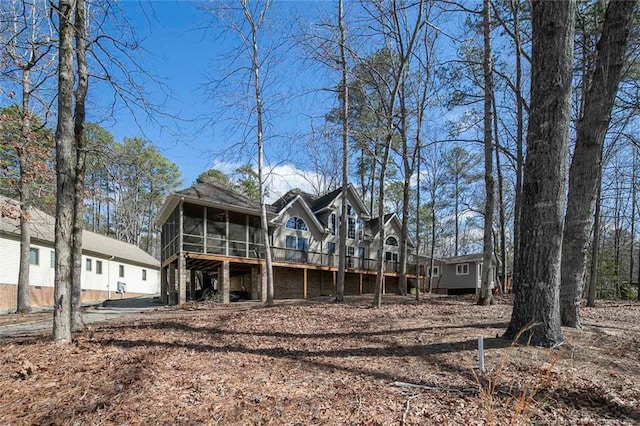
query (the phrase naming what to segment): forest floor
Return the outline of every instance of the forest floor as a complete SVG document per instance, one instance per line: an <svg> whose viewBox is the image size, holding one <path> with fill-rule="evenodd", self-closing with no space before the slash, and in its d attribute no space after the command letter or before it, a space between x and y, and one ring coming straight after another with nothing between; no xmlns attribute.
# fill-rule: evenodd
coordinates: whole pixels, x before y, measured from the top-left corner
<svg viewBox="0 0 640 426"><path fill-rule="evenodd" d="M34 424L299 424L355 424L376 425L405 424L526 424L533 423L640 424L640 304L632 302L601 302L597 308L583 308L584 331L564 329L567 344L555 350L513 345L500 338L510 318L511 301L503 298L490 307L475 306L473 297L427 296L418 304L409 298L388 296L381 309L370 309L370 297L349 298L347 303L289 303L270 308L254 305L190 305L185 309L151 311L88 326L70 345L54 344L47 333L3 339L0 343L0 419L1 425ZM487 373L477 371L477 336L484 336ZM408 387L397 382L416 384L424 388Z"/></svg>

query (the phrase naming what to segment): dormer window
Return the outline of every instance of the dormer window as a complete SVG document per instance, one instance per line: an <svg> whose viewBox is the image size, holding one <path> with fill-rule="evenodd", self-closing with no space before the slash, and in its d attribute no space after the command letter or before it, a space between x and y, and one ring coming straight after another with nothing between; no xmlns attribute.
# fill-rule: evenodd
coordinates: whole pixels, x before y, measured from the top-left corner
<svg viewBox="0 0 640 426"><path fill-rule="evenodd" d="M308 231L308 228L306 224L303 219L296 217L292 217L287 221L286 228L304 231Z"/></svg>
<svg viewBox="0 0 640 426"><path fill-rule="evenodd" d="M391 246L398 246L398 242L396 238L394 237L388 237L386 240L385 244Z"/></svg>

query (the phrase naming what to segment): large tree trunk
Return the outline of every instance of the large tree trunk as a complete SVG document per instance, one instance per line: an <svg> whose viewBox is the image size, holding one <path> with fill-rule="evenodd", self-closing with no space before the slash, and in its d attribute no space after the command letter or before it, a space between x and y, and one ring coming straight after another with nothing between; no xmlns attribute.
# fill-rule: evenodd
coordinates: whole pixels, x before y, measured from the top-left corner
<svg viewBox="0 0 640 426"><path fill-rule="evenodd" d="M85 131L85 121L86 113L85 102L88 89L88 73L86 61L86 29L85 0L76 0L75 22L76 31L75 36L76 44L77 86L75 96L74 137L76 152L74 196L73 237L72 257L73 261L72 284L72 327L73 331L81 330L84 326L81 313L82 278L82 236L84 224L84 197L86 164Z"/></svg>
<svg viewBox="0 0 640 426"><path fill-rule="evenodd" d="M493 114L492 105L493 91L491 45L491 37L490 0L483 0L483 24L484 46L483 64L484 82L484 154L485 170L484 174L485 188L484 226L483 249L483 258L481 280L481 286L477 301L477 305L489 305L492 301L491 283L492 281L493 237L494 191L493 164L493 148L492 131Z"/></svg>
<svg viewBox="0 0 640 426"><path fill-rule="evenodd" d="M72 337L71 320L72 247L75 169L74 139L73 98L74 75L73 71L74 53L73 44L74 30L73 23L75 0L60 0L58 8L59 24L58 103L56 136L56 165L57 189L55 235L55 258L56 264L54 282L55 286L53 326L53 337L56 342L69 343Z"/></svg>
<svg viewBox="0 0 640 426"><path fill-rule="evenodd" d="M335 300L339 302L344 301L345 276L347 248L346 243L348 222L349 220L347 208L348 200L347 196L348 190L348 134L349 130L348 123L348 96L347 65L345 43L345 31L343 19L343 1L339 0L338 7L338 19L340 43L341 79L341 85L343 93L341 113L342 129L342 143L343 147L342 158L342 192L341 196L342 202L339 235L339 254L338 269Z"/></svg>
<svg viewBox="0 0 640 426"><path fill-rule="evenodd" d="M521 219L521 237L518 261L519 270L514 285L515 297L511 320L504 337L512 339L518 337L523 341L542 346L552 346L563 342L559 310L560 264L565 197L564 193L568 139L568 131L571 109L571 90L575 9L575 0L564 0L552 1L538 0L532 2L532 17L533 39L532 48L531 111L529 119L527 160L525 164Z"/></svg>
<svg viewBox="0 0 640 426"><path fill-rule="evenodd" d="M594 168L598 169L602 168L602 148L623 67L626 44L633 19L633 12L636 1L610 1L605 14L602 35L597 45L595 67L591 81L585 97L583 112L577 123L576 145L569 173L569 186L567 211L565 220L562 253L561 315L562 325L580 328L580 318L579 311L584 283L587 250L591 228L598 182L598 173L594 173Z"/></svg>

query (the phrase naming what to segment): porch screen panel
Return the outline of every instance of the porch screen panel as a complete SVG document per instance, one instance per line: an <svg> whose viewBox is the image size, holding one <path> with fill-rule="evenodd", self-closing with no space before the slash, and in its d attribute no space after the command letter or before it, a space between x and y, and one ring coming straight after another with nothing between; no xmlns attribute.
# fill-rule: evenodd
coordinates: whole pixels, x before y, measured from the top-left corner
<svg viewBox="0 0 640 426"><path fill-rule="evenodd" d="M223 210L211 208L207 208L207 252L213 254L225 254L226 240L226 212Z"/></svg>
<svg viewBox="0 0 640 426"><path fill-rule="evenodd" d="M192 252L202 252L204 247L204 222L204 207L185 203L183 206L183 212L184 250Z"/></svg>
<svg viewBox="0 0 640 426"><path fill-rule="evenodd" d="M229 212L229 255L233 256L246 257L247 249L246 245L247 241L247 215L235 212Z"/></svg>
<svg viewBox="0 0 640 426"><path fill-rule="evenodd" d="M178 239L179 233L178 225L179 217L179 212L178 207L171 213L162 227L162 254L161 256L163 261L167 259L173 255L178 253L179 243Z"/></svg>
<svg viewBox="0 0 640 426"><path fill-rule="evenodd" d="M262 236L261 221L260 217L256 216L249 216L249 245L250 249L249 253L249 257L260 258L264 258L264 250Z"/></svg>

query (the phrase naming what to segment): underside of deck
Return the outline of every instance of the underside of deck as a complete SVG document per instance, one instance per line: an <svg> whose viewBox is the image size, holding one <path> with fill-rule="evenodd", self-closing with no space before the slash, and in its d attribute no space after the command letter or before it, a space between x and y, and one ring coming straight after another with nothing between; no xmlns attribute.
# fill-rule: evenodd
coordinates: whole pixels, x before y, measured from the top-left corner
<svg viewBox="0 0 640 426"><path fill-rule="evenodd" d="M198 300L214 293L220 302L225 303L236 300L257 300L266 301L267 284L264 259L228 256L208 253L185 252L181 255L173 255L162 263L162 297L164 302L170 304L181 304L191 300ZM273 264L274 284L274 298L279 299L306 298L324 296L335 296L338 266L275 260ZM345 295L354 295L374 293L377 274L375 270L352 267L345 270ZM384 272L382 293L395 293L398 286L399 273L394 271ZM415 274L406 274L409 289L425 282L424 275L419 278ZM356 266L358 262L348 262L348 266Z"/></svg>

